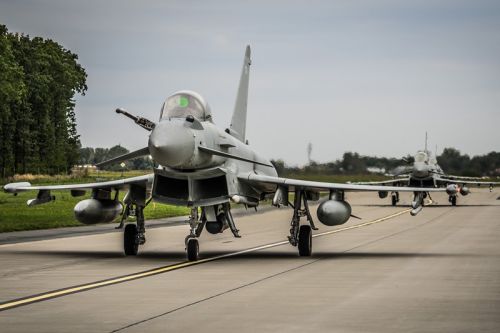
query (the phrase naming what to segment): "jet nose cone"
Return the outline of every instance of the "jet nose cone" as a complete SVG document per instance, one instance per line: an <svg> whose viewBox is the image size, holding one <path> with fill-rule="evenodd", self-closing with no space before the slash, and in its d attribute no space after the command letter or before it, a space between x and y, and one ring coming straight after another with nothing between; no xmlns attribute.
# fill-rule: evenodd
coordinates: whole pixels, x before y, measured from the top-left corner
<svg viewBox="0 0 500 333"><path fill-rule="evenodd" d="M424 164L419 163L415 163L413 173L415 177L421 178L428 177L429 175L429 171L426 165Z"/></svg>
<svg viewBox="0 0 500 333"><path fill-rule="evenodd" d="M193 155L195 146L194 139L190 129L185 127L180 124L176 124L170 121L164 121L156 125L150 135L148 144L150 153L154 161L164 166L181 168L187 164L191 159Z"/></svg>

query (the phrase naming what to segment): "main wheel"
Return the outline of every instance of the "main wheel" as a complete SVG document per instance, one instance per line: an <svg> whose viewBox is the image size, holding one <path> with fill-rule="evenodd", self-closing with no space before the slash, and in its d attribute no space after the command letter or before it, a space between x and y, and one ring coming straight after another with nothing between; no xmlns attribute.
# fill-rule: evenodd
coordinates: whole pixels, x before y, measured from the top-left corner
<svg viewBox="0 0 500 333"><path fill-rule="evenodd" d="M391 198L391 200L392 206L396 206L397 202L397 198L394 194Z"/></svg>
<svg viewBox="0 0 500 333"><path fill-rule="evenodd" d="M311 226L309 225L301 225L299 231L299 240L298 245L299 255L302 256L310 256L312 252L312 235Z"/></svg>
<svg viewBox="0 0 500 333"><path fill-rule="evenodd" d="M139 245L137 241L137 233L138 235L137 226L134 224L128 224L125 226L124 233L124 249L125 255L137 255L138 251L138 247Z"/></svg>
<svg viewBox="0 0 500 333"><path fill-rule="evenodd" d="M199 243L197 239L195 238L189 238L187 241L186 247L187 253L187 259L190 261L196 261L198 260L199 252Z"/></svg>
<svg viewBox="0 0 500 333"><path fill-rule="evenodd" d="M451 202L452 206L456 206L457 198L458 197L454 196L452 197L451 198Z"/></svg>

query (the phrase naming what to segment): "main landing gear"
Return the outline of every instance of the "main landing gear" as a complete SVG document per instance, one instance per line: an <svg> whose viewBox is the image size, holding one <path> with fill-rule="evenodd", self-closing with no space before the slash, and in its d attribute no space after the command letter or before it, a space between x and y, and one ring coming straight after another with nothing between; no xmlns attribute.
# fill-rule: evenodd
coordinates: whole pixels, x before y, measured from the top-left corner
<svg viewBox="0 0 500 333"><path fill-rule="evenodd" d="M298 246L299 256L310 256L312 253L312 230L317 230L312 219L307 201L306 192L299 189L295 191L295 196L293 205L290 203L294 210L291 223L290 236L287 237L292 246ZM309 224L300 225L300 221L301 217L306 217Z"/></svg>
<svg viewBox="0 0 500 333"><path fill-rule="evenodd" d="M127 256L133 255L137 255L139 246L144 244L146 240L145 237L145 222L144 215L143 211L145 207L131 204L127 204L125 207L120 224L117 228L122 228L125 226L124 231L124 236L123 240L124 252ZM136 224L125 224L126 219L130 216L136 216Z"/></svg>
<svg viewBox="0 0 500 333"><path fill-rule="evenodd" d="M449 196L449 202L450 202L452 206L456 206L457 202L457 196L455 195L451 196Z"/></svg>
<svg viewBox="0 0 500 333"><path fill-rule="evenodd" d="M391 202L392 206L396 206L396 205L399 201L399 192L392 192L391 197Z"/></svg>

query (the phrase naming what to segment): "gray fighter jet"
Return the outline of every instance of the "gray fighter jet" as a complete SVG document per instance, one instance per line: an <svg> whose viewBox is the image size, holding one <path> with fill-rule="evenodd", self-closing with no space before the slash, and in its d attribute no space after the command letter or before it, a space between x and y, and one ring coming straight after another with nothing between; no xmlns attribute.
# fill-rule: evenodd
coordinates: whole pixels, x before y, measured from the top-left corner
<svg viewBox="0 0 500 333"><path fill-rule="evenodd" d="M262 199L271 198L274 206L291 206L293 210L288 238L291 245L298 247L299 256L310 256L312 249L312 229L316 229L308 204L308 200L318 200L320 191L328 192L328 199L321 203L317 210L318 219L326 226L342 225L351 217L351 207L345 199L345 191L397 191L414 192L413 210L421 210L424 193L443 190L434 188L375 186L318 182L280 178L271 162L251 149L246 138L246 124L250 61L250 48L247 45L231 125L223 131L216 127L209 106L203 97L193 91L179 91L167 98L162 107L159 122L154 122L141 117L136 117L121 109L116 111L132 119L149 133L148 143L145 147L101 164L117 163L140 156L150 155L158 165L152 174L120 180L86 184L43 186L33 186L29 183L12 183L5 186L4 191L14 194L23 191L38 190L37 198L28 201L29 206L50 202L55 199L51 194L51 190L70 190L73 196L80 196L91 190L91 198L79 202L74 209L75 216L79 221L88 224L114 221L122 211L120 227L124 227L124 251L126 255L136 255L140 245L145 243L145 221L143 211L151 200L163 203L191 207L189 221L190 231L185 240L188 260L197 260L199 255L199 236L204 229L213 235L229 229L235 237L241 237L231 214L231 204L242 204L249 207L257 207ZM122 204L118 194L122 189L127 191ZM125 223L130 215L137 217L135 223ZM293 199L289 201L290 191ZM307 220L301 223L303 216Z"/></svg>
<svg viewBox="0 0 500 333"><path fill-rule="evenodd" d="M469 177L450 175L445 173L439 165L436 159L427 148L427 132L426 137L425 149L418 151L414 157L414 161L412 167L403 168L399 174L395 175L395 179L385 181L365 182L358 182L352 184L365 185L381 185L419 187L424 187L445 188L448 195L450 204L456 206L458 194L464 196L469 194L470 190L468 186L472 185L481 186L489 186L491 192L493 187L500 184L500 182L486 182L477 177ZM391 202L394 207L399 201L399 191L391 191ZM388 197L388 191L379 191L379 197L382 199ZM429 195L426 192L424 196Z"/></svg>

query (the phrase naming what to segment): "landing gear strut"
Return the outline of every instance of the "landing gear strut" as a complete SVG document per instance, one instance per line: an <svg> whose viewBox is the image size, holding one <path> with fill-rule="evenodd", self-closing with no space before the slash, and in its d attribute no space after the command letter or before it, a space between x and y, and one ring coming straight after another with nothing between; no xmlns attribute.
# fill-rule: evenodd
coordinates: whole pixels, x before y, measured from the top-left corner
<svg viewBox="0 0 500 333"><path fill-rule="evenodd" d="M295 196L293 205L290 203L294 210L291 223L290 236L287 237L292 246L298 246L299 254L301 256L310 256L312 253L312 229L317 231L312 218L307 201L306 192L299 189L295 191ZM306 217L309 225L300 225L300 221L301 217Z"/></svg>
<svg viewBox="0 0 500 333"><path fill-rule="evenodd" d="M194 261L198 260L199 254L199 245L198 238L201 234L206 222L206 218L204 208L202 207L201 219L199 218L198 207L193 207L188 221L190 226L190 233L185 239L185 243L187 255L187 259L190 261Z"/></svg>
<svg viewBox="0 0 500 333"><path fill-rule="evenodd" d="M391 196L391 200L392 206L396 206L396 205L399 201L399 192L392 192Z"/></svg>

